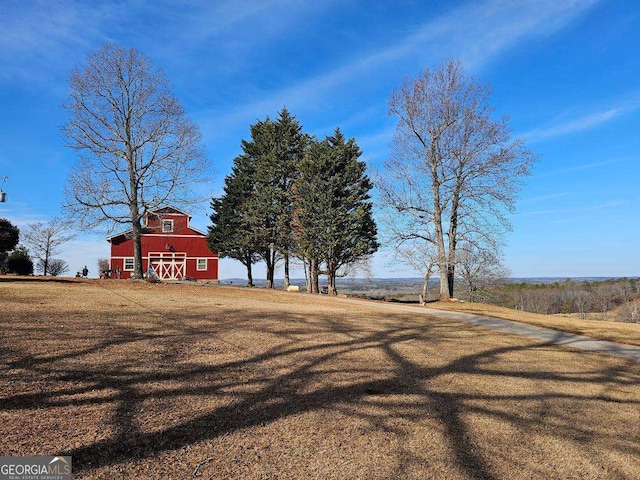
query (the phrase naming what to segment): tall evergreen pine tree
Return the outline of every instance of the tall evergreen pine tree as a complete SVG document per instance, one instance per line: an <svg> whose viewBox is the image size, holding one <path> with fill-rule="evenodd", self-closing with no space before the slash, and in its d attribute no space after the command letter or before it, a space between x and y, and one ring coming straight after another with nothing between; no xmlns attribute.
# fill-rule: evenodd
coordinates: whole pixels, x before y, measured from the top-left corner
<svg viewBox="0 0 640 480"><path fill-rule="evenodd" d="M346 140L340 130L336 129L334 135L312 145L300 166L300 176L295 185L296 199L296 228L298 235L299 248L302 255L309 259L312 267L313 290L317 290L317 277L321 263L328 278L329 294L336 294L336 278L340 269L345 266L368 257L377 250L378 244L376 239L377 229L372 216L372 204L369 193L373 186L366 174L366 164L358 160L361 152L354 139Z"/></svg>
<svg viewBox="0 0 640 480"><path fill-rule="evenodd" d="M298 171L298 165L304 154L308 140L297 120L283 107L276 122L267 118L250 126L251 139L242 141L243 154L234 160L234 172L225 186L225 195L212 201L214 212L211 218L214 224L210 229L210 247L221 249L233 258L243 257L250 277L250 264L257 257L265 262L267 271L267 287L273 288L276 262L285 258L285 283L288 283L288 258L293 246L292 223L293 209L292 186Z"/></svg>
<svg viewBox="0 0 640 480"><path fill-rule="evenodd" d="M218 253L221 258L228 257L240 261L247 269L247 286L253 287L252 265L259 259L256 253L257 247L251 231L251 227L244 214L244 202L252 195L253 185L253 167L246 157L240 156L235 159L232 173L225 178L224 196L213 198L211 204L213 212L210 218L212 223L209 227L207 240L210 248Z"/></svg>

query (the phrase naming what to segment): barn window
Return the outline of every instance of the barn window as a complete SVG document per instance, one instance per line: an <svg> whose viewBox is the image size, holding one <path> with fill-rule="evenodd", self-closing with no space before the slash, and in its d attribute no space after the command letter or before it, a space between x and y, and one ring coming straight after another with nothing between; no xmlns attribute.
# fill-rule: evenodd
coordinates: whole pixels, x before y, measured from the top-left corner
<svg viewBox="0 0 640 480"><path fill-rule="evenodd" d="M198 271L202 271L207 270L207 259L205 258L201 258L197 259L197 269Z"/></svg>
<svg viewBox="0 0 640 480"><path fill-rule="evenodd" d="M162 232L164 233L168 233L173 232L174 224L173 225L173 220L163 220L162 223Z"/></svg>
<svg viewBox="0 0 640 480"><path fill-rule="evenodd" d="M132 257L128 257L130 258L124 258L124 271L133 271L134 269L134 258Z"/></svg>

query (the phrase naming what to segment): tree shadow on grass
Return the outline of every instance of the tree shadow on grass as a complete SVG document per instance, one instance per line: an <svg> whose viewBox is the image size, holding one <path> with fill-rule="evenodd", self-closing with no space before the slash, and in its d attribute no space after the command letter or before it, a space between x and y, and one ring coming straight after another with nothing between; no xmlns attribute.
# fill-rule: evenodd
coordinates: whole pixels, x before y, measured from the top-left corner
<svg viewBox="0 0 640 480"><path fill-rule="evenodd" d="M428 412L443 426L443 441L458 472L470 478L496 478L500 476L486 456L486 447L479 448L468 422L469 415L479 415L523 429L538 428L547 420L556 424L555 437L588 443L591 430L575 424L573 418L554 411L553 417L504 409L505 402L537 403L566 402L581 406L590 402L625 403L640 408L640 399L620 399L612 390L636 386L640 376L635 364L625 362L576 373L547 368L535 369L515 367L503 359L525 351L533 356L553 347L546 343L518 342L514 345L482 348L443 355L441 349L456 349L458 323L423 319L418 321L402 314L390 315L374 323L319 314L310 319L284 313L263 312L255 319L242 310L228 310L204 323L201 316L165 314L154 320L156 327L138 331L133 326L120 332L115 338L96 338L93 345L59 354L35 356L18 348L4 353L9 368L22 369L48 378L57 387L36 393L17 392L0 396L0 410L29 412L68 406L114 405L110 422L114 431L109 437L61 453L73 456L74 472L87 474L93 469L147 458L193 444L304 413L332 409L370 423L373 428L398 432L392 420L420 422L420 414L406 413L406 398ZM144 403L183 396L199 397L204 400L233 399L172 425L148 432L140 427L144 414L141 407ZM500 382L518 380L560 385L565 384L603 385L598 395L552 391L514 393L466 389L466 384L447 388L447 379L472 377ZM198 345L221 346L226 353L208 363L199 362L193 351ZM611 439L611 449L631 456L640 454L640 448L632 441ZM83 361L92 355L126 347L130 354L118 353L96 365ZM402 477L415 459L409 451L399 453L397 476ZM494 334L477 327L463 327L472 339ZM384 413L373 415L364 412L362 406L379 406ZM375 362L356 361L365 353L376 356ZM253 335L263 343L243 341L243 335ZM101 395L82 396L89 392L105 392ZM397 399L397 406L387 398Z"/></svg>

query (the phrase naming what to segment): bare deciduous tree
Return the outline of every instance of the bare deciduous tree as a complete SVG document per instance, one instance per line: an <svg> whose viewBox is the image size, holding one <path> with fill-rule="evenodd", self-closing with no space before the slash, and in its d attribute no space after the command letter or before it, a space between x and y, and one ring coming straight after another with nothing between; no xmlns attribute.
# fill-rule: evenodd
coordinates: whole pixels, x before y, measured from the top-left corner
<svg viewBox="0 0 640 480"><path fill-rule="evenodd" d="M625 322L636 323L640 323L640 299L633 300L629 300L622 304L620 309L617 314L618 320Z"/></svg>
<svg viewBox="0 0 640 480"><path fill-rule="evenodd" d="M45 275L53 274L50 270L50 261L53 256L60 253L59 247L74 238L75 234L71 232L71 223L57 218L52 218L47 224L40 222L28 224L23 236L23 241L29 248L33 257L37 260L36 268Z"/></svg>
<svg viewBox="0 0 640 480"><path fill-rule="evenodd" d="M479 244L472 241L465 241L459 245L457 255L457 262L459 275L465 285L469 301L473 302L480 300L482 291L484 287L493 281L502 280L508 277L509 272L502 264L500 251L497 245L489 245Z"/></svg>
<svg viewBox="0 0 640 480"><path fill-rule="evenodd" d="M581 288L571 288L567 293L571 302L575 308L581 319L585 319L586 315L590 308L593 302L590 293Z"/></svg>
<svg viewBox="0 0 640 480"><path fill-rule="evenodd" d="M602 318L605 322L609 319L608 317L609 313L612 308L614 300L616 296L616 290L615 286L610 282L603 282L597 286L594 293L595 295L596 302L602 313Z"/></svg>
<svg viewBox="0 0 640 480"><path fill-rule="evenodd" d="M49 274L53 276L58 276L68 272L69 270L69 265L65 260L57 258L53 258L49 260L48 269Z"/></svg>
<svg viewBox="0 0 640 480"><path fill-rule="evenodd" d="M104 272L110 269L110 264L109 259L105 258L100 258L97 260L98 270L98 275L100 276Z"/></svg>
<svg viewBox="0 0 640 480"><path fill-rule="evenodd" d="M415 238L433 244L436 250L440 277L440 298L445 299L453 296L457 247L467 234L492 238L502 236L509 228L507 213L513 210L516 196L522 182L535 158L520 139L512 140L506 118L492 119L493 108L487 104L492 89L466 75L459 62L451 60L434 70L427 70L415 79L407 79L389 100L389 112L399 118L392 145L392 155L385 165L385 172L377 181L383 204L398 217L407 238Z"/></svg>
<svg viewBox="0 0 640 480"><path fill-rule="evenodd" d="M429 294L429 282L437 267L437 254L432 244L427 242L420 242L415 239L409 241L403 242L396 246L394 256L394 260L410 267L421 274L423 279L422 291L420 297L420 303L425 303Z"/></svg>
<svg viewBox="0 0 640 480"><path fill-rule="evenodd" d="M617 319L624 322L638 323L640 320L640 299L636 293L637 287L635 284L628 280L623 280L616 283L616 289L621 301L621 305L617 313Z"/></svg>
<svg viewBox="0 0 640 480"><path fill-rule="evenodd" d="M142 266L140 236L142 219L146 213L166 204L183 205L195 200L197 196L193 189L194 182L202 180L208 164L200 143L201 136L198 128L186 115L177 98L173 95L163 72L153 66L148 57L135 49L106 43L101 49L89 54L82 65L72 71L70 81L70 97L65 106L69 114L69 119L62 129L68 145L80 153L79 163L70 172L66 196L67 200L66 209L83 227L93 228L107 222L112 230L119 224L129 225L134 245L134 266L136 275L142 276Z"/></svg>

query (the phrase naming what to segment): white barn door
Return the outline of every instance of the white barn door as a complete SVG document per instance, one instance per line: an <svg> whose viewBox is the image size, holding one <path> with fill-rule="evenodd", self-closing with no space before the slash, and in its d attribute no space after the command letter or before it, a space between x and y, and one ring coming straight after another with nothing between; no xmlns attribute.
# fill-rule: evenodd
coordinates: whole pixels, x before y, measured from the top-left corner
<svg viewBox="0 0 640 480"><path fill-rule="evenodd" d="M160 252L162 253L149 253L149 259L150 265L159 279L180 279L186 276L186 253Z"/></svg>

